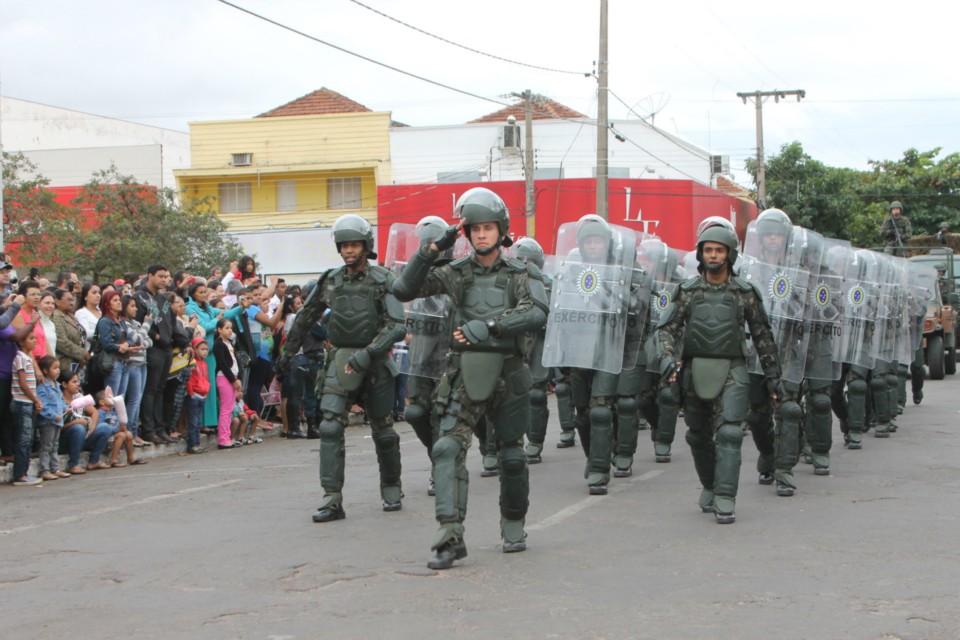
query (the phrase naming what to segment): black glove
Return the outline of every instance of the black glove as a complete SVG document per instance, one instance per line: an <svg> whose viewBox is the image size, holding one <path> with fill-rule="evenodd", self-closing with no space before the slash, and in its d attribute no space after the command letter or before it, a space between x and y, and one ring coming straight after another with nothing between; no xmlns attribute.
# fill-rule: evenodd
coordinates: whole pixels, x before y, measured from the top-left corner
<svg viewBox="0 0 960 640"><path fill-rule="evenodd" d="M444 251L454 246L459 232L456 226L448 226L446 230L442 236L434 241L434 243L437 247L439 251Z"/></svg>
<svg viewBox="0 0 960 640"><path fill-rule="evenodd" d="M363 372L371 366L372 358L368 349L361 349L354 353L348 360L348 364L354 371Z"/></svg>
<svg viewBox="0 0 960 640"><path fill-rule="evenodd" d="M674 358L668 355L663 355L660 360L660 371L661 377L664 381L668 380L670 376L675 370L678 372L679 368Z"/></svg>
<svg viewBox="0 0 960 640"><path fill-rule="evenodd" d="M485 322L481 320L476 319L469 321L459 328L461 332L470 344L478 344L489 338L490 332Z"/></svg>

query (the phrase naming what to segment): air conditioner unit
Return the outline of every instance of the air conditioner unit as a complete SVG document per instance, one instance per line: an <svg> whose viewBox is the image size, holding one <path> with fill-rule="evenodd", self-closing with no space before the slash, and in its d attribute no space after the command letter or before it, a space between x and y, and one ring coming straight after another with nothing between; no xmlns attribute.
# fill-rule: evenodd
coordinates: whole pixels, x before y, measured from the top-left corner
<svg viewBox="0 0 960 640"><path fill-rule="evenodd" d="M250 166L252 163L252 153L234 153L232 155L231 166Z"/></svg>
<svg viewBox="0 0 960 640"><path fill-rule="evenodd" d="M520 146L520 127L516 125L505 125L503 129L503 141L502 148L506 149L509 148L518 149Z"/></svg>
<svg viewBox="0 0 960 640"><path fill-rule="evenodd" d="M711 169L711 175L723 174L727 174L730 172L729 157L728 155L710 155Z"/></svg>

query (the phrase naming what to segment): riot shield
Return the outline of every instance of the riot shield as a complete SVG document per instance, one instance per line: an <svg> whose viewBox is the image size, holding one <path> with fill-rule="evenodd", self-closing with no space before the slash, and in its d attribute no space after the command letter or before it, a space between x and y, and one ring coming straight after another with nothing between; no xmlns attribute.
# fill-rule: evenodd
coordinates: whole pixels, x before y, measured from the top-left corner
<svg viewBox="0 0 960 640"><path fill-rule="evenodd" d="M910 308L910 297L911 293L908 261L901 257L891 257L893 268L892 277L893 281L892 302L893 306L895 347L894 352L896 361L901 364L909 364L913 359L913 351L910 330L911 319Z"/></svg>
<svg viewBox="0 0 960 640"><path fill-rule="evenodd" d="M635 235L632 230L609 224L609 235L597 245L591 237L581 247L577 239L577 222L563 224L559 229L556 244L557 261L554 268L550 307L544 343L543 365L547 367L571 367L619 373L624 367L624 350L631 299L631 281L634 270L636 248Z"/></svg>
<svg viewBox="0 0 960 640"><path fill-rule="evenodd" d="M875 339L876 345L876 359L885 362L891 363L897 360L897 338L896 334L899 323L897 281L897 269L893 256L885 254L877 254L879 266L878 288L879 292L879 302L877 310L876 331Z"/></svg>
<svg viewBox="0 0 960 640"><path fill-rule="evenodd" d="M910 283L910 293L909 304L911 345L913 352L920 348L922 342L924 321L929 305L936 305L939 292L937 271L934 267L915 262L908 262L908 275Z"/></svg>
<svg viewBox="0 0 960 640"><path fill-rule="evenodd" d="M688 253L675 250L658 238L650 238L643 241L638 249L638 261L647 274L651 282L647 320L647 337L652 336L654 331L659 325L661 320L669 311L673 304L677 285L687 278L682 262ZM659 362L654 345L650 344L646 357L646 367L648 371L659 372Z"/></svg>
<svg viewBox="0 0 960 640"><path fill-rule="evenodd" d="M404 303L406 332L410 338L408 351L409 359L409 375L428 378L439 379L447 368L446 357L449 350L450 339L452 331L450 325L452 303L447 295L437 295ZM384 266L398 273L420 247L420 239L417 235L415 225L405 224L393 224L390 229L384 260Z"/></svg>
<svg viewBox="0 0 960 640"><path fill-rule="evenodd" d="M877 350L876 339L876 321L878 316L880 300L880 272L878 254L867 249L853 250L847 258L848 263L844 286L844 325L842 331L841 347L843 362L854 365L872 369L875 363Z"/></svg>
<svg viewBox="0 0 960 640"><path fill-rule="evenodd" d="M814 380L838 380L842 370L842 338L844 318L843 313L843 285L852 249L848 241L824 238L818 275L812 281L809 300L805 308L805 329L809 336L805 377Z"/></svg>
<svg viewBox="0 0 960 640"><path fill-rule="evenodd" d="M795 225L787 235L759 234L755 222L751 222L746 233L740 275L757 286L762 297L775 342L780 347L781 379L798 384L803 380L810 334L804 330L805 307L811 292L811 282L818 274L822 248L822 235ZM748 369L754 373L762 373L758 357L752 352Z"/></svg>

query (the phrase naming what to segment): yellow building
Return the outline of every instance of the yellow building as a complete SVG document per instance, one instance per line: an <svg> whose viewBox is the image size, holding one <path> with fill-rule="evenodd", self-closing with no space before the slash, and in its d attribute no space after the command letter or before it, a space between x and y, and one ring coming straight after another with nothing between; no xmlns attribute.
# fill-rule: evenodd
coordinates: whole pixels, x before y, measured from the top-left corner
<svg viewBox="0 0 960 640"><path fill-rule="evenodd" d="M349 213L359 214L375 225L377 210L377 186L391 182L390 141L390 113L375 112L329 89L321 89L251 119L190 123L191 169L174 171L179 189L186 199L213 196L216 210L232 232L260 230L328 227L340 216Z"/></svg>

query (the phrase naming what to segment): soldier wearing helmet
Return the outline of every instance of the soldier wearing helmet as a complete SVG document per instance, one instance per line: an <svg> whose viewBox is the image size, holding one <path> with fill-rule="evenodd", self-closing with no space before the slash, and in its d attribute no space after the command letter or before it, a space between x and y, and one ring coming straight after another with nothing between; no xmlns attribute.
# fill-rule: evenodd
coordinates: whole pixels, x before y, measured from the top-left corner
<svg viewBox="0 0 960 640"><path fill-rule="evenodd" d="M393 427L394 379L396 368L388 354L393 344L405 337L403 307L390 292L395 277L388 269L368 262L375 257L373 233L369 223L359 216L351 214L340 217L332 227L334 241L344 264L322 274L287 336L283 357L276 363L279 371L289 368L292 354L296 354L304 344L306 336L329 308L328 339L332 345L324 371L320 401L322 416L318 429L320 437L320 476L324 494L317 511L313 516L314 522L329 522L345 518L342 502L345 455L343 438L350 407L355 403L363 406L369 419L379 464L383 511L396 511L402 509L401 470L399 438Z"/></svg>
<svg viewBox="0 0 960 640"><path fill-rule="evenodd" d="M696 253L699 275L680 284L672 307L661 320L656 336L660 351L660 371L667 384L680 380L688 442L702 487L699 503L702 512L713 512L717 523L734 523L741 458L741 446L748 403L745 324L749 326L772 397L778 398L780 371L778 353L759 293L754 286L737 276L733 269L738 253L738 237L725 226L718 225L705 228L698 237Z"/></svg>
<svg viewBox="0 0 960 640"><path fill-rule="evenodd" d="M894 200L889 207L889 215L884 221L880 231L884 244L884 252L890 254L901 257L906 257L906 247L912 235L912 227L909 219L903 213L903 206L901 202Z"/></svg>
<svg viewBox="0 0 960 640"><path fill-rule="evenodd" d="M442 237L423 245L414 255L391 290L402 301L442 294L450 296L453 305L449 365L436 390L434 406L438 409L437 436L432 452L436 518L440 526L432 545L434 556L427 562L430 569L447 569L467 554L464 531L469 479L464 460L479 420L485 415L492 418L498 447L502 550L506 553L523 551L526 547L524 524L528 506L529 480L523 442L530 416L529 395L532 379L523 358L530 346L529 335L543 328L549 304L538 267L503 256L501 247L511 246L508 211L500 196L486 188L473 188L462 195L455 206L461 225L449 227ZM434 264L440 253L452 247L461 228L473 250L470 255L442 265Z"/></svg>

